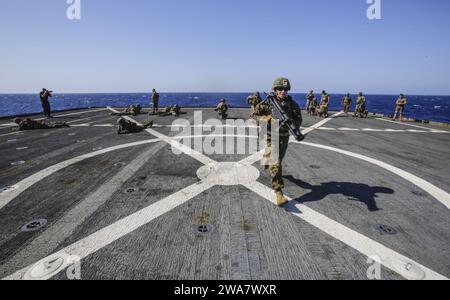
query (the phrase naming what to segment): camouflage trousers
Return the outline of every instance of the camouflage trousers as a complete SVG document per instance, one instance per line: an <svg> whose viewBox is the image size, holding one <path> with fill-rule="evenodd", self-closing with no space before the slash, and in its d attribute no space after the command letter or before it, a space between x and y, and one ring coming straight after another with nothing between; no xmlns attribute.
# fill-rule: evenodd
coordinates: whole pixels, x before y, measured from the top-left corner
<svg viewBox="0 0 450 300"><path fill-rule="evenodd" d="M348 114L350 110L350 104L348 103L344 103L343 110L346 114Z"/></svg>
<svg viewBox="0 0 450 300"><path fill-rule="evenodd" d="M152 103L152 114L157 114L159 109L159 101L157 101L153 100Z"/></svg>
<svg viewBox="0 0 450 300"><path fill-rule="evenodd" d="M395 116L399 116L397 115L403 116L405 108L406 107L400 106L398 106L396 107Z"/></svg>
<svg viewBox="0 0 450 300"><path fill-rule="evenodd" d="M268 171L272 179L272 186L275 191L283 190L284 184L282 170L283 170L282 165L283 160L287 152L288 147L289 143L289 136L279 136L279 147L278 158L277 153L273 153L272 144L272 140L269 138L267 139L265 152L263 156L263 160L265 167Z"/></svg>
<svg viewBox="0 0 450 300"><path fill-rule="evenodd" d="M43 106L44 116L50 116L51 114L51 109L49 101L42 101L41 99L42 108Z"/></svg>

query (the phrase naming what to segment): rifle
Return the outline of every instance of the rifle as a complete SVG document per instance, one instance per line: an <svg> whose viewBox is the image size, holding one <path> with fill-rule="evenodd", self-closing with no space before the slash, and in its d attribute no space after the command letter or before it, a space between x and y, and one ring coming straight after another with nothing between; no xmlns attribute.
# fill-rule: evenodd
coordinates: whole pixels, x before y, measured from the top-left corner
<svg viewBox="0 0 450 300"><path fill-rule="evenodd" d="M273 109L274 118L279 120L280 122L280 126L286 125L289 129L290 134L298 141L302 141L306 138L305 137L297 126L295 126L293 121L287 113L285 112L276 99L276 98L275 94L271 93L268 96L266 92L267 97L266 101L270 104Z"/></svg>

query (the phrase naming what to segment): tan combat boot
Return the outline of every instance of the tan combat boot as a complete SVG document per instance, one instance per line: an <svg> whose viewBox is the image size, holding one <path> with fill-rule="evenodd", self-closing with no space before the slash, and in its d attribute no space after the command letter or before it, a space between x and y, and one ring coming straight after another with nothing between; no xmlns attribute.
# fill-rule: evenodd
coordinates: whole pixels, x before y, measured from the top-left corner
<svg viewBox="0 0 450 300"><path fill-rule="evenodd" d="M282 206L288 203L288 201L285 197L282 191L280 190L278 191L276 191L276 198L277 204L278 206Z"/></svg>

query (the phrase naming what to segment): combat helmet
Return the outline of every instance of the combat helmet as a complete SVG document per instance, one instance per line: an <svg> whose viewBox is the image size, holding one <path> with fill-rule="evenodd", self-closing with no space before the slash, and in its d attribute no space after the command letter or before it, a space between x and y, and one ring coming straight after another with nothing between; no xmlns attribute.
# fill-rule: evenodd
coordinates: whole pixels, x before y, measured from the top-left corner
<svg viewBox="0 0 450 300"><path fill-rule="evenodd" d="M19 124L21 123L23 119L19 118L15 118L13 121L14 123Z"/></svg>
<svg viewBox="0 0 450 300"><path fill-rule="evenodd" d="M291 88L291 85L289 79L282 77L280 77L275 80L273 84L273 90L274 90L278 88L287 88L290 92Z"/></svg>

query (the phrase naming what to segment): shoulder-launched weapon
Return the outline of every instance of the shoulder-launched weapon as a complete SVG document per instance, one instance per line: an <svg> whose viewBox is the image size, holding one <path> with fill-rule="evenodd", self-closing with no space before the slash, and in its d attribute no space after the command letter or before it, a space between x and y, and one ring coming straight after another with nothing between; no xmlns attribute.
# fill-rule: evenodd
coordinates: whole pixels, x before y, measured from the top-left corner
<svg viewBox="0 0 450 300"><path fill-rule="evenodd" d="M301 134L300 128L297 127L291 118L284 110L276 99L276 96L272 93L268 95L266 100L270 105L272 107L273 115L274 118L279 120L280 121L280 125L286 125L289 129L290 134L298 141L303 141L305 137L302 133Z"/></svg>

